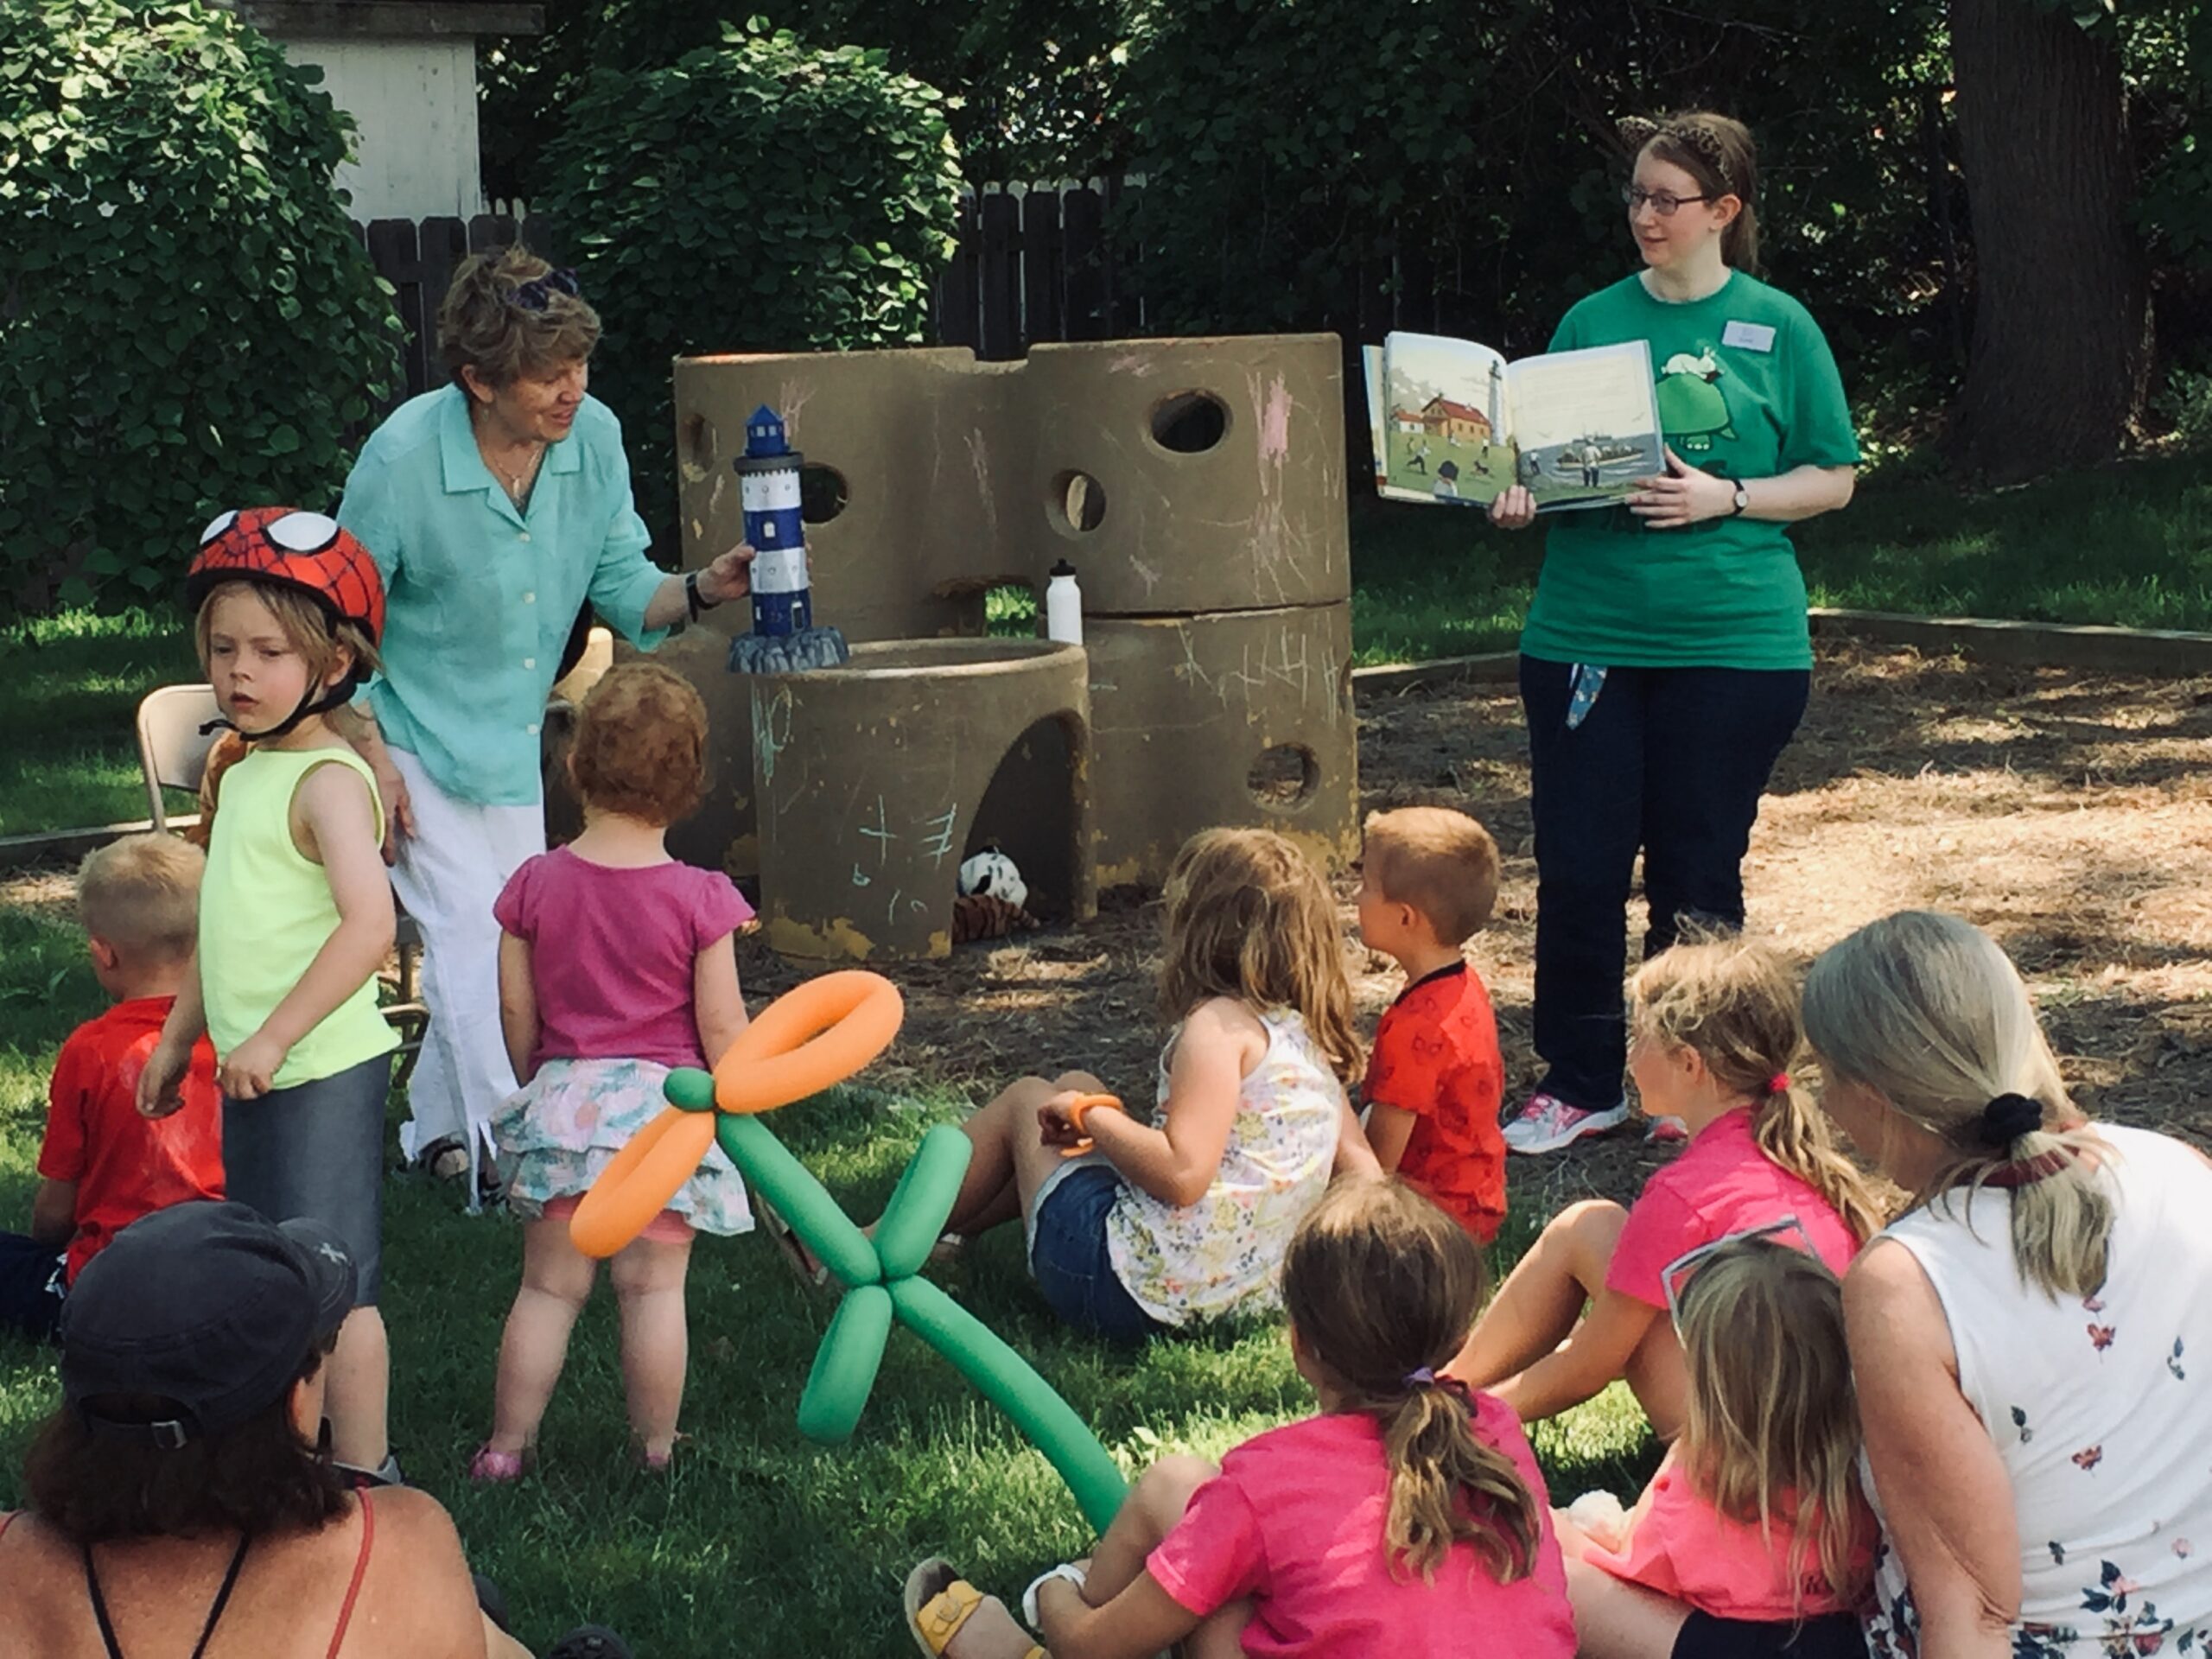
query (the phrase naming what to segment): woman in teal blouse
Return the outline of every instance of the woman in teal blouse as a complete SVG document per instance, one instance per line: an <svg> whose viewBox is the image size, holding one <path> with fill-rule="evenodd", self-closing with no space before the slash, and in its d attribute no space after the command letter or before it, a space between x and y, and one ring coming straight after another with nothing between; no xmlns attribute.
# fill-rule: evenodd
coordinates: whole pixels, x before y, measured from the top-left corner
<svg viewBox="0 0 2212 1659"><path fill-rule="evenodd" d="M500 1031L493 901L518 866L544 849L539 728L572 625L586 603L639 648L652 649L689 617L748 592L750 549L734 549L688 576L664 574L645 556L651 537L634 507L619 421L585 390L600 321L569 274L518 247L463 262L441 308L437 327L451 384L402 404L368 440L347 481L339 518L372 553L389 594L383 671L355 707L369 719L359 748L376 772L391 828L394 887L425 939L424 994L433 1014L411 1082L403 1150L476 1173L489 1114L517 1085Z"/></svg>
<svg viewBox="0 0 2212 1659"><path fill-rule="evenodd" d="M1626 1050L1621 996L1628 898L1639 849L1649 915L1645 954L1665 949L1691 918L1733 928L1744 921L1740 866L1770 773L1805 710L1812 663L1804 584L1786 526L1849 502L1859 451L1839 375L1825 338L1802 304L1757 279L1756 156L1748 130L1731 118L1700 111L1622 125L1637 156L1624 199L1643 268L1571 308L1550 343L1554 351L1641 340L1649 342L1669 464L1616 509L1563 513L1554 524L1522 643L1521 687L1529 732L1538 887L1535 1039L1547 1075L1504 1135L1516 1152L1546 1152L1624 1122ZM1492 502L1491 522L1516 530L1534 520L1530 493L1516 484Z"/></svg>

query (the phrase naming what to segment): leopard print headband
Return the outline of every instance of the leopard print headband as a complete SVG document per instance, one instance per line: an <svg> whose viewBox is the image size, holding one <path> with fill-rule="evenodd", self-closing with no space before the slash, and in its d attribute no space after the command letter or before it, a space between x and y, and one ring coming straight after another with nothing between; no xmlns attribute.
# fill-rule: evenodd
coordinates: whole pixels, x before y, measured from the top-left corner
<svg viewBox="0 0 2212 1659"><path fill-rule="evenodd" d="M1733 175L1721 137L1702 124L1671 118L1658 120L1643 117L1628 117L1617 123L1617 132L1623 143L1633 153L1638 153L1655 139L1664 138L1678 143L1696 154L1722 181L1731 194L1745 195L1743 185Z"/></svg>

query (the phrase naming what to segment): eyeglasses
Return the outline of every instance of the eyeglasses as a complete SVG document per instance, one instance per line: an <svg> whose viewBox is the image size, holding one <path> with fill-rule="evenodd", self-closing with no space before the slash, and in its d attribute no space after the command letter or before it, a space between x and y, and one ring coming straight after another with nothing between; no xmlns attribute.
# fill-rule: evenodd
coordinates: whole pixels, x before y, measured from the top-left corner
<svg viewBox="0 0 2212 1659"><path fill-rule="evenodd" d="M555 293L579 298L582 291L575 274L572 269L558 268L548 272L544 276L518 285L510 296L512 303L518 308L536 313L546 311Z"/></svg>
<svg viewBox="0 0 2212 1659"><path fill-rule="evenodd" d="M1714 1254L1732 1245L1750 1241L1769 1239L1783 1243L1791 1243L1807 1255L1818 1255L1804 1227L1793 1213L1770 1224L1727 1235L1695 1248L1671 1262L1662 1269L1662 1281L1669 1316L1679 1337L1681 1328L1681 1300L1699 1268Z"/></svg>
<svg viewBox="0 0 2212 1659"><path fill-rule="evenodd" d="M1714 199L1709 194L1682 196L1666 190L1651 191L1631 183L1622 186L1621 197L1631 213L1648 203L1661 218L1671 218L1681 207L1689 203L1711 201Z"/></svg>

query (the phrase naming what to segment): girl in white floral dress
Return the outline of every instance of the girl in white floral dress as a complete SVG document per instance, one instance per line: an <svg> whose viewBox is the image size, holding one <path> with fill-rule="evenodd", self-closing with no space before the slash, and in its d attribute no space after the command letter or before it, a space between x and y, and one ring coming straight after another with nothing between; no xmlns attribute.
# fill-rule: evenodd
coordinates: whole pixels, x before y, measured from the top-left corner
<svg viewBox="0 0 2212 1659"><path fill-rule="evenodd" d="M1130 1342L1272 1302L1290 1237L1338 1166L1376 1169L1345 1095L1361 1065L1335 903L1319 872L1291 842L1269 830L1204 831L1181 849L1167 878L1161 1007L1173 1025L1160 1060L1157 1104L1150 1110L1081 1103L1103 1086L1088 1073L1020 1079L963 1126L976 1147L947 1225L955 1234L972 1234L1020 1216L1026 1224L1031 1267L1046 1301L1069 1324L1115 1341Z"/></svg>
<svg viewBox="0 0 2212 1659"><path fill-rule="evenodd" d="M523 1276L500 1347L493 1434L470 1465L474 1479L501 1482L519 1477L564 1363L570 1332L594 1286L598 1264L569 1241L569 1220L585 1192L620 1149L664 1108L661 1084L672 1066L702 1066L722 1054L747 1023L732 939L753 912L723 874L674 861L664 846L665 827L695 809L702 793L707 715L696 691L678 675L635 664L610 671L583 704L570 761L587 826L575 842L524 861L499 897L501 1023L522 1089L493 1115L491 1125L511 1207L524 1219ZM623 1368L632 1430L646 1467L664 1466L675 1440L689 1353L683 1287L694 1231L733 1235L753 1226L741 1178L720 1149L609 1265L620 1315Z"/></svg>
<svg viewBox="0 0 2212 1659"><path fill-rule="evenodd" d="M2212 1653L2212 1166L2197 1149L2160 1134L2085 1120L2070 1102L2018 974L1994 941L1957 917L1905 912L1862 929L1818 959L1805 986L1804 1021L1825 1075L1823 1104L1863 1151L1917 1201L1859 1255L1846 1281L1845 1306L1873 1498L1884 1534L1868 1637L1880 1659L2059 1659Z"/></svg>

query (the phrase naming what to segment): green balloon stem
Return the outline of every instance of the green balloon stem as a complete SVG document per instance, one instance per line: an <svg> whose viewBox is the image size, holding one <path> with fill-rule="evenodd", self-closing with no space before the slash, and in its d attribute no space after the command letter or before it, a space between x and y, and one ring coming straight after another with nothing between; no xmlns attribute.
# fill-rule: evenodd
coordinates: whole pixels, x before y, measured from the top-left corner
<svg viewBox="0 0 2212 1659"><path fill-rule="evenodd" d="M664 1081L664 1096L671 1106L686 1112L712 1111L715 1109L714 1081L710 1073L692 1066L671 1069Z"/></svg>
<svg viewBox="0 0 2212 1659"><path fill-rule="evenodd" d="M817 1443L832 1444L847 1440L855 1430L879 1371L893 1318L893 1298L879 1285L855 1287L844 1296L818 1349L799 1404L797 1421L803 1436Z"/></svg>
<svg viewBox="0 0 2212 1659"><path fill-rule="evenodd" d="M789 1223L810 1251L842 1283L850 1287L880 1282L882 1274L874 1246L813 1176L753 1115L721 1114L716 1128L719 1144L741 1172Z"/></svg>
<svg viewBox="0 0 2212 1659"><path fill-rule="evenodd" d="M909 1277L921 1270L943 1232L944 1224L957 1197L973 1152L973 1142L957 1127L939 1125L928 1129L890 1198L873 1236L876 1255L887 1281Z"/></svg>
<svg viewBox="0 0 2212 1659"><path fill-rule="evenodd" d="M911 1276L892 1281L887 1291L900 1319L954 1364L974 1386L1011 1419L1018 1429L1036 1445L1067 1484L1087 1522L1102 1535L1127 1497L1127 1485L1116 1465L1083 1421L1020 1354L934 1283Z"/></svg>

